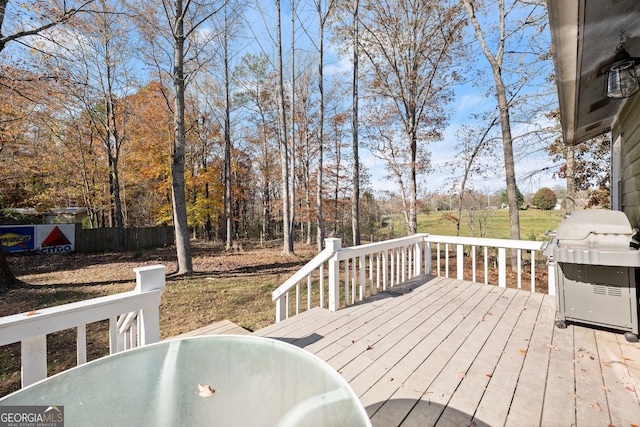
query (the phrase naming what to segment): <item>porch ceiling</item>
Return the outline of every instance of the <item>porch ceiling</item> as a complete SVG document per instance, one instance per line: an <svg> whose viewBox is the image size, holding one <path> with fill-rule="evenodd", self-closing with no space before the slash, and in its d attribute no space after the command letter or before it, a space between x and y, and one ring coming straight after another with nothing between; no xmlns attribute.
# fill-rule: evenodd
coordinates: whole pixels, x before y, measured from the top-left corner
<svg viewBox="0 0 640 427"><path fill-rule="evenodd" d="M620 30L624 30L627 35L625 47L631 56L640 56L640 1L634 0L547 0L554 58L564 139L566 143L577 144L610 130L614 117L624 101L607 98L603 95L604 77L600 70L613 60L620 37Z"/></svg>

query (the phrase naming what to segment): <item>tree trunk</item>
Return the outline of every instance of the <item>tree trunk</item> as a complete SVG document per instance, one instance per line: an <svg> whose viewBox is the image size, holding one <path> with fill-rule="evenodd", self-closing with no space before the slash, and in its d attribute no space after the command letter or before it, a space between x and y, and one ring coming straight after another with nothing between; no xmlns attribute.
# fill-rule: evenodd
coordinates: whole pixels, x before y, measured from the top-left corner
<svg viewBox="0 0 640 427"><path fill-rule="evenodd" d="M0 247L0 294L4 293L10 289L14 288L23 283L16 278L14 274L11 271L7 261L5 252Z"/></svg>
<svg viewBox="0 0 640 427"><path fill-rule="evenodd" d="M483 33L474 12L474 7L471 0L464 0L464 4L473 27L479 44L492 69L494 80L496 87L496 96L498 103L501 124L506 186L510 220L510 235L512 240L520 240L519 212L517 198L517 191L512 137L510 125L509 107L506 95L506 91L502 76L502 66L505 44L504 0L499 0L498 2L500 17L500 37L496 55L493 54L486 43Z"/></svg>
<svg viewBox="0 0 640 427"><path fill-rule="evenodd" d="M185 40L184 31L182 0L174 0L176 20L174 30L174 59L173 80L175 96L174 105L174 149L171 166L173 215L175 232L178 267L178 274L185 274L189 275L193 273L186 205L184 172L185 154L185 125L184 121L185 101L184 58L184 44Z"/></svg>
<svg viewBox="0 0 640 427"><path fill-rule="evenodd" d="M566 213L569 214L575 210L575 152L573 146L567 145L566 148L566 180L567 190L565 196L565 201Z"/></svg>
<svg viewBox="0 0 640 427"><path fill-rule="evenodd" d="M318 46L318 98L319 108L318 129L317 142L318 140L317 163L317 184L316 195L317 209L316 213L317 229L317 247L319 252L323 250L325 233L324 232L322 199L323 193L323 158L324 154L323 150L324 142L324 76L323 72L324 62L324 52L323 43L324 23L321 5L321 0L317 0L318 24L319 35Z"/></svg>
<svg viewBox="0 0 640 427"><path fill-rule="evenodd" d="M417 149L417 138L415 134L415 129L409 134L410 142L410 156L411 154L409 169L409 202L408 225L408 234L413 236L417 231L417 176L416 171Z"/></svg>
<svg viewBox="0 0 640 427"><path fill-rule="evenodd" d="M224 58L225 86L225 106L224 129L225 148L224 151L224 183L225 187L224 196L224 210L226 221L226 251L231 250L233 241L233 221L232 198L231 163L230 107L231 109L230 94L229 60L228 53L228 31L226 19L226 4L225 7L224 42L223 52Z"/></svg>
<svg viewBox="0 0 640 427"><path fill-rule="evenodd" d="M358 57L359 29L358 20L359 0L355 0L353 19L353 29L354 33L353 42L353 69L352 92L352 140L353 160L352 183L353 188L351 206L353 244L357 246L361 243L359 213L360 190L359 167L359 149L358 106L358 91L359 69Z"/></svg>
<svg viewBox="0 0 640 427"><path fill-rule="evenodd" d="M281 16L280 0L275 0L277 19L277 26L278 74L278 101L279 123L279 145L281 169L281 189L283 225L283 252L290 255L294 252L293 241L293 234L291 229L289 197L289 167L288 156L289 158L286 113L284 90L283 63L282 47Z"/></svg>
<svg viewBox="0 0 640 427"><path fill-rule="evenodd" d="M296 176L295 171L296 167L295 163L296 157L296 112L295 108L296 101L295 90L296 84L295 61L295 0L291 0L290 4L291 8L291 73L290 92L291 138L289 152L290 169L289 174L290 181L289 186L289 229L291 245L291 252L293 252L293 243L295 239L295 215L296 197L295 199Z"/></svg>

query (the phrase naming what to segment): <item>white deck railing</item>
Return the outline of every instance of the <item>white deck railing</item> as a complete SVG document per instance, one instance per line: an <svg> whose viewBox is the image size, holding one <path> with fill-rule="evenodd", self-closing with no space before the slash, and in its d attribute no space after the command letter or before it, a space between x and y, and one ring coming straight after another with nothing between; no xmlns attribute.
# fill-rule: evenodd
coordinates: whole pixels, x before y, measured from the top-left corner
<svg viewBox="0 0 640 427"><path fill-rule="evenodd" d="M537 258L543 242L502 239L493 239L417 234L412 236L347 248L341 248L341 239L325 239L325 248L322 252L273 292L272 298L276 303L276 322L288 318L291 312L298 314L303 308L300 304L301 299L306 299L306 311L314 306L325 307L332 311L355 303L408 280L422 273L433 274L437 276L454 277L449 274L455 268L455 279L477 281L504 287L508 285L521 289L525 287L535 293L539 288L536 277L548 274L549 281L548 285L549 293L554 294L552 265L547 266L541 255ZM513 250L515 254L514 266L510 269L507 262ZM329 297L325 299L325 278ZM289 297L295 291L295 300ZM523 286L526 279L529 286ZM328 271L325 277L325 265Z"/></svg>
<svg viewBox="0 0 640 427"><path fill-rule="evenodd" d="M159 311L160 299L165 286L165 267L161 265L135 268L136 278L136 287L133 291L47 308L0 318L0 346L21 342L22 388L47 377L47 359L46 338L48 334L72 328L77 328L77 362L79 366L87 361L86 338L86 324L109 319L110 354L159 341Z"/></svg>

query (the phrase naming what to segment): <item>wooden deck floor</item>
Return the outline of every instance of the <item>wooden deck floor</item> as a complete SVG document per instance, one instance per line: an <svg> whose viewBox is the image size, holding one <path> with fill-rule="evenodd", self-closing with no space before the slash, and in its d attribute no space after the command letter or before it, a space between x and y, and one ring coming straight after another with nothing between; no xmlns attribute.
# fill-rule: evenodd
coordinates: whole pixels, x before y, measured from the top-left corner
<svg viewBox="0 0 640 427"><path fill-rule="evenodd" d="M448 279L424 276L366 302L332 313L325 309L315 309L253 333L286 341L310 351L326 361L346 378L365 406L374 426L565 426L629 426L640 423L640 344L629 344L621 334L572 325L563 330L554 327L555 299L550 296Z"/></svg>

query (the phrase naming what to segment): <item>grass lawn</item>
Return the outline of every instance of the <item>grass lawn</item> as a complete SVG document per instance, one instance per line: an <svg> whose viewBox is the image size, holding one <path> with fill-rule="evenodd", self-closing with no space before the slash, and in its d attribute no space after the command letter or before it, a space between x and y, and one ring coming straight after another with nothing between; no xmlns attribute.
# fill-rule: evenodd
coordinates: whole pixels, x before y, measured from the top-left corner
<svg viewBox="0 0 640 427"><path fill-rule="evenodd" d="M510 239L509 210L491 210L489 211L463 211L462 216L460 235L480 237ZM544 234L547 230L556 229L565 216L565 210L552 210L546 211L533 209L519 211L521 230L520 234L522 240L546 240ZM452 219L457 216L457 211L439 211L418 215L418 231L439 235L456 235L456 224ZM487 223L481 235L479 222L482 218ZM475 233L473 233L470 226L471 222L470 215L475 218Z"/></svg>

